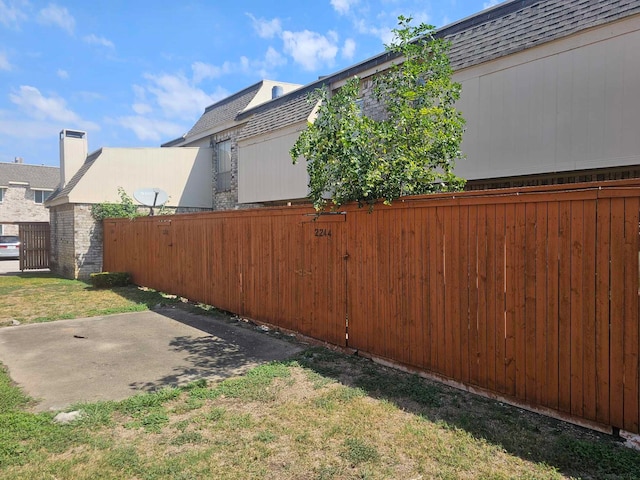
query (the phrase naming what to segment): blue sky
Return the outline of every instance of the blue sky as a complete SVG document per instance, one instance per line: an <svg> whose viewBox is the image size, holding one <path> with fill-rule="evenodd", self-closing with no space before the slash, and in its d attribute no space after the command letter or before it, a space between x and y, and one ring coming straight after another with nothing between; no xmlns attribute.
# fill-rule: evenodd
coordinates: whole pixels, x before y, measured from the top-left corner
<svg viewBox="0 0 640 480"><path fill-rule="evenodd" d="M393 0L237 1L96 0L44 2L21 0L0 0L0 162L12 162L18 155L28 164L58 165L58 133L64 128L87 130L90 151L106 146L115 147L158 146L187 132L207 106L264 78L286 82L305 84L382 52L399 15L411 16L417 21L441 27L499 3L495 0Z"/></svg>

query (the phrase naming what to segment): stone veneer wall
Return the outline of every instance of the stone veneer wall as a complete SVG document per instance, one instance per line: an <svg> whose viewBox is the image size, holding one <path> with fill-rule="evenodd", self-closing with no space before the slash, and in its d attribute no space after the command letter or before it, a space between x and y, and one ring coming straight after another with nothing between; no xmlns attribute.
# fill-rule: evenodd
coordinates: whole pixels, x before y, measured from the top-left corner
<svg viewBox="0 0 640 480"><path fill-rule="evenodd" d="M51 241L50 264L51 271L65 278L75 278L74 244L74 206L70 204L63 205L50 208L50 237Z"/></svg>
<svg viewBox="0 0 640 480"><path fill-rule="evenodd" d="M45 222L49 221L49 215L46 208L41 204L35 204L35 193L28 186L18 185L12 185L4 189L3 199L0 203L0 222L3 226L3 234L8 235L18 235L18 227L17 222ZM9 224L15 222L17 224Z"/></svg>

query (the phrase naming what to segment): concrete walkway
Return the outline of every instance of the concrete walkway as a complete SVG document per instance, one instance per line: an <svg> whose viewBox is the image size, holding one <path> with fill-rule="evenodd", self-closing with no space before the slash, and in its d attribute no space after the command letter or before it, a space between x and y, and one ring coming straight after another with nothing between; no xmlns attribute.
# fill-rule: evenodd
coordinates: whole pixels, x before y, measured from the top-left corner
<svg viewBox="0 0 640 480"><path fill-rule="evenodd" d="M302 350L298 344L260 332L253 326L234 324L226 317L217 318L196 315L177 309L166 308L159 310L0 328L0 361L8 368L11 378L24 389L27 394L38 400L35 411L57 410L64 409L76 402L123 399L143 391L184 384L197 379L220 379L239 375L251 368L270 361L282 360Z"/></svg>

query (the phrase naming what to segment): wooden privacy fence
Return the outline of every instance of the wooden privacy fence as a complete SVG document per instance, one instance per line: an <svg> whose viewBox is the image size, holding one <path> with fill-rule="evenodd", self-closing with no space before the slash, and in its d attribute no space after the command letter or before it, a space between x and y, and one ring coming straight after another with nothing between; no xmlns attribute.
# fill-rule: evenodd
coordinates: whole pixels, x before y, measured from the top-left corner
<svg viewBox="0 0 640 480"><path fill-rule="evenodd" d="M349 205L344 211L315 217L311 209L297 207L111 220L104 221L104 270L131 272L136 283L192 299L326 341L410 366L522 405L592 425L618 428L639 433L640 397L638 358L640 347L638 303L640 180L552 187L543 187L412 197L388 207L379 205L372 212Z"/></svg>
<svg viewBox="0 0 640 480"><path fill-rule="evenodd" d="M21 243L21 247L19 265L21 271L28 270L49 268L50 258L50 226L48 222L34 222L30 223L19 223L19 238Z"/></svg>

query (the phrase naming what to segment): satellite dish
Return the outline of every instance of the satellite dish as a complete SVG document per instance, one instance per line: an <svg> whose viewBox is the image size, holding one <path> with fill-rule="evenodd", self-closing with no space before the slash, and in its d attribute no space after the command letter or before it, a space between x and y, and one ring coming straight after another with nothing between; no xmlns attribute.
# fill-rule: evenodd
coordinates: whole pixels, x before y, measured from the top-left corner
<svg viewBox="0 0 640 480"><path fill-rule="evenodd" d="M164 205L168 200L168 196L166 192L159 188L143 188L135 191L133 195L136 200L143 205L147 206L151 208L151 215L153 215L153 207Z"/></svg>

